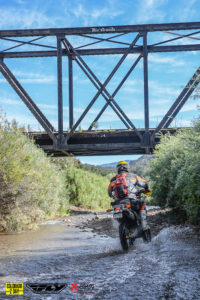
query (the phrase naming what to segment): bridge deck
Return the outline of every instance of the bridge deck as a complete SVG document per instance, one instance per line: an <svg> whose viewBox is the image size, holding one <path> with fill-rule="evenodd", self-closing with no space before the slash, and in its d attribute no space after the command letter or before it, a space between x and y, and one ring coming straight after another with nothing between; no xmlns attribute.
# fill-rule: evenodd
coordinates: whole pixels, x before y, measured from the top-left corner
<svg viewBox="0 0 200 300"><path fill-rule="evenodd" d="M76 156L99 155L108 155L131 154L144 154L153 152L154 147L148 148L142 147L141 142L139 138L136 134L134 130L99 130L95 131L88 131L76 132L72 135L67 144L61 149L54 149L52 140L46 132L32 132L26 133L29 137L34 139L36 144L44 150L48 155L57 156L66 156L71 155ZM171 134L175 134L178 129L162 129L160 132L165 135L168 131ZM155 144L159 143L160 139L158 135L155 139ZM140 133L143 135L145 131L141 128ZM151 135L155 129L150 129ZM55 131L55 135L59 134ZM66 131L63 135L67 135Z"/></svg>

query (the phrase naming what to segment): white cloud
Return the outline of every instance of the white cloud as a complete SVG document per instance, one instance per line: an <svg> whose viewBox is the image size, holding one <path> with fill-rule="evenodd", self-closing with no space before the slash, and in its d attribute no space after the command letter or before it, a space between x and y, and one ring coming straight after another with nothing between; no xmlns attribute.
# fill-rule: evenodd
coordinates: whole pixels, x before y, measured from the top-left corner
<svg viewBox="0 0 200 300"><path fill-rule="evenodd" d="M8 29L15 28L13 29L20 28L18 29L23 28L23 29L28 28L41 28L49 26L56 26L58 19L57 17L51 18L40 10L23 8L19 8L17 9L13 7L7 7L6 9L2 8L0 8L0 14L1 16L0 21L0 25L1 29L5 28Z"/></svg>
<svg viewBox="0 0 200 300"><path fill-rule="evenodd" d="M170 103L170 99L169 98L165 99L159 97L157 100L156 98L150 99L150 105L162 105L169 104Z"/></svg>
<svg viewBox="0 0 200 300"><path fill-rule="evenodd" d="M157 104L158 103L156 102L161 100L160 96L164 97L163 96L163 95L171 97L172 96L178 96L178 95L180 91L176 87L169 84L163 84L163 82L159 82L155 80L149 80L149 94L151 95L150 100L152 99L154 101L152 102ZM124 85L124 91L130 93L143 93L143 84L144 86L143 80L132 79L128 79ZM167 100L165 97L165 101L166 102L170 101L170 99ZM151 97L153 96L156 96L156 98ZM159 99L160 100L157 100L158 96L159 96Z"/></svg>
<svg viewBox="0 0 200 300"><path fill-rule="evenodd" d="M197 106L200 104L200 100L199 99L197 103L195 100L195 103L191 103L185 104L181 110L181 112L185 112L197 110Z"/></svg>
<svg viewBox="0 0 200 300"><path fill-rule="evenodd" d="M26 1L24 0L15 0L16 3L20 5L22 5L26 4Z"/></svg>
<svg viewBox="0 0 200 300"><path fill-rule="evenodd" d="M188 127L192 126L192 121L184 119L179 119L175 118L169 126L170 127ZM158 124L162 119L162 117L150 117L150 121L155 122Z"/></svg>
<svg viewBox="0 0 200 300"><path fill-rule="evenodd" d="M108 1L106 5L106 6L96 9L97 8L88 9L87 7L87 9L81 4L80 4L73 9L71 9L72 14L78 19L82 21L83 25L84 26L88 26L100 23L101 21L102 23L102 19L113 19L123 14L123 11L121 10L117 10L113 5L112 1Z"/></svg>
<svg viewBox="0 0 200 300"><path fill-rule="evenodd" d="M19 105L23 103L18 100L16 100L8 98L0 98L0 103L11 105Z"/></svg>
<svg viewBox="0 0 200 300"><path fill-rule="evenodd" d="M20 82L25 83L44 83L42 84L47 83L54 83L56 82L56 78L53 76L49 76L45 77L41 76L40 78L22 78L20 81Z"/></svg>
<svg viewBox="0 0 200 300"><path fill-rule="evenodd" d="M181 22L186 21L194 20L194 16L199 14L197 10L194 6L194 4L198 1L194 0L189 0L191 1L186 0L184 1L182 0L182 2L181 13L179 10L177 13L177 19L181 21Z"/></svg>
<svg viewBox="0 0 200 300"><path fill-rule="evenodd" d="M33 84L36 83L40 83L38 84L43 83L43 84L45 83L49 84L50 83L54 83L56 82L56 78L53 76L45 76L47 77L40 76L42 77L34 78L20 78L19 81L21 83L29 83ZM7 80L3 78L1 80L0 78L0 83L7 83Z"/></svg>
<svg viewBox="0 0 200 300"><path fill-rule="evenodd" d="M163 4L166 4L166 0L145 0L143 1L139 1L139 5L136 19L138 23L145 23L150 21L153 20L157 19L156 23L163 21L165 17L166 13L166 11L162 9L161 8Z"/></svg>
<svg viewBox="0 0 200 300"><path fill-rule="evenodd" d="M171 87L167 85L167 86L163 84L153 80L149 80L149 92L153 94L152 95L156 96L160 95L171 96L178 96L178 95L180 91L175 87Z"/></svg>
<svg viewBox="0 0 200 300"><path fill-rule="evenodd" d="M157 63L163 65L161 64L165 64L173 66L182 66L186 64L187 63L182 60L181 60L176 57L172 57L164 55L160 56L162 55L154 54L150 54L148 57L148 61L151 63Z"/></svg>
<svg viewBox="0 0 200 300"><path fill-rule="evenodd" d="M13 70L13 73L19 81L21 83L56 83L57 81L57 77L52 75L43 74L30 72L26 72L17 70ZM0 78L0 82L8 82L4 79L6 78ZM64 79L63 81L65 81Z"/></svg>

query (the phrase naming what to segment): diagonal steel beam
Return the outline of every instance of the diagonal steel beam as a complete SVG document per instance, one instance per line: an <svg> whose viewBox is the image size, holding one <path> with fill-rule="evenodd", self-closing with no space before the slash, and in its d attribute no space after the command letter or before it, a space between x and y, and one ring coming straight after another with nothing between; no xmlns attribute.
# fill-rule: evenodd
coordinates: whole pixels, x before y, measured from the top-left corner
<svg viewBox="0 0 200 300"><path fill-rule="evenodd" d="M9 48L2 50L2 52L6 52L6 51L14 49L22 46L28 42L21 42L15 41L19 43L19 44ZM33 39L27 43L30 43L37 40L43 39L45 37L40 37Z"/></svg>
<svg viewBox="0 0 200 300"><path fill-rule="evenodd" d="M97 89L98 90L100 89L96 82L93 79L88 72L89 70L92 75L96 80L96 77L89 67L87 65L79 55L77 55L79 58L81 62L80 62L75 58L76 63L77 63L86 75L94 85ZM114 111L121 120L129 130L130 127L123 118L113 104L110 102L109 104ZM73 48L71 44L66 39L66 41L64 40L63 42L65 46L68 50L71 48ZM107 102L109 102L109 99L105 96L103 92L102 91L102 96L104 97ZM75 49L74 48L75 53L77 53ZM66 42L68 43L66 46ZM83 67L86 66L85 68ZM81 63L82 61L82 65Z"/></svg>
<svg viewBox="0 0 200 300"><path fill-rule="evenodd" d="M32 41L29 42L17 40L12 39L3 37L1 37L1 39L10 41L19 43L24 44L28 44L32 45L37 46L48 48L56 49L56 47L52 46L45 45L34 43L30 42ZM45 37L39 37L41 38L37 38L40 39Z"/></svg>
<svg viewBox="0 0 200 300"><path fill-rule="evenodd" d="M128 129L130 129L130 127L123 118L120 114L119 112L108 98L102 93L102 95L105 99L107 102L107 104L111 106L111 107L117 115ZM98 91L99 89L99 87L87 71L77 59L75 59L76 62L80 67L86 75L91 81L97 89Z"/></svg>
<svg viewBox="0 0 200 300"><path fill-rule="evenodd" d="M79 62L76 58L75 56L75 60L76 62L80 67L86 75L97 89L98 91L100 88L90 75L88 71L93 75L94 74L87 65L80 57L80 60L81 62ZM114 111L121 120L129 130L130 127L123 118L113 104L110 102L109 104ZM105 96L103 92L101 92L102 96L104 97L107 102L109 102L109 99ZM72 47L70 43L67 41L63 41L63 42L65 46L66 47L65 43L67 42L69 43L68 46ZM82 62L83 62L83 66L81 63ZM92 77L96 77L95 75ZM70 47L66 48L69 49L69 48ZM77 55L78 57L80 56L78 55ZM83 67L86 66L86 68Z"/></svg>
<svg viewBox="0 0 200 300"><path fill-rule="evenodd" d="M15 77L12 73L8 68L4 62L0 59L0 70L5 78L16 92L32 113L41 125L46 131L55 143L56 141L56 137L53 132L54 129L50 122L47 119L40 110L28 94L23 88Z"/></svg>
<svg viewBox="0 0 200 300"><path fill-rule="evenodd" d="M121 81L115 90L112 95L112 97L113 99L118 92L122 86L129 76L140 60L142 56L143 55L140 55L133 64L127 73ZM107 102L97 116L91 124L88 130L91 130L93 126L91 125L97 122L103 113L106 109L108 107L109 103ZM110 99L109 101L111 102L112 100ZM140 136L140 133L139 134Z"/></svg>
<svg viewBox="0 0 200 300"><path fill-rule="evenodd" d="M96 76L91 70L88 66L80 56L77 52L67 40L66 39L63 41L67 50L70 51L72 50L77 56L86 69L87 69L97 82L99 85L107 95L112 101L115 106L126 120L137 133L140 138L140 133L139 133L134 125L131 121L119 106L113 98L103 86ZM138 34L134 40L133 43L134 46L140 36L140 34ZM104 96L102 92L101 90L101 94ZM110 104L111 106L111 102L107 102ZM119 118L123 121L121 117ZM100 90L99 87L98 90ZM107 101L109 100L107 99L106 99ZM112 105L111 107L113 108Z"/></svg>
<svg viewBox="0 0 200 300"><path fill-rule="evenodd" d="M123 62L129 53L131 49L135 44L139 38L140 36L140 34L138 34L134 40L133 40L131 44L126 50L126 51L123 56L122 56L117 64L113 70L107 78L99 90L93 98L85 110L75 124L68 135L67 134L66 141L68 141L71 136L74 132L78 126L90 109L103 90L109 82L113 76L119 68L120 66Z"/></svg>
<svg viewBox="0 0 200 300"><path fill-rule="evenodd" d="M68 46L66 45L64 46L68 49L74 49L75 53L76 53L79 60L76 59L76 55L75 58L76 63L80 66L80 67L86 75L94 85L97 89L98 90L100 89L96 82L93 79L90 75L91 74L94 78L99 84L101 87L101 84L97 77L95 75L84 61L72 46L67 40L65 41L64 39L64 45L67 41L68 42ZM114 111L124 124L129 130L130 126L127 123L123 118L119 112L112 103L104 94L102 91L102 95L109 104ZM80 63L79 61L80 59ZM90 71L90 74L89 73ZM125 118L126 120L126 117Z"/></svg>
<svg viewBox="0 0 200 300"><path fill-rule="evenodd" d="M181 35L170 32L170 33L171 34L178 35L178 37L170 39L160 42L150 45L151 46L155 46L159 45L173 41L185 38L186 37L191 38L192 35L199 34L200 32L200 31L198 31L196 32L190 33L186 35ZM165 31L163 32L168 33L169 33L169 32Z"/></svg>
<svg viewBox="0 0 200 300"><path fill-rule="evenodd" d="M182 101L185 103L199 82L200 70L200 66L196 71L192 77L188 82L182 91L163 118L160 122L159 124L152 135L152 139L154 139L156 133L160 131L161 128L167 128L166 125L166 123L169 127L169 125L172 121L174 117L174 111L176 115L182 107L181 103Z"/></svg>
<svg viewBox="0 0 200 300"><path fill-rule="evenodd" d="M191 87L189 87L188 92L182 99L182 100L174 111L171 116L165 124L164 127L167 128L168 128L168 127L176 116L186 102L193 92L200 82L200 75L194 83L193 83Z"/></svg>
<svg viewBox="0 0 200 300"><path fill-rule="evenodd" d="M80 46L75 48L76 50L87 46L92 45L103 42L103 41L107 41L108 42L120 44L125 45L129 45L127 46L131 45L128 43L117 41L112 41L112 39L113 39L120 36L127 34L128 33L124 33L120 34L110 37L106 39L100 38L95 37L86 35L84 34L78 35L80 36L89 38L98 40L95 42L90 43L85 45Z"/></svg>

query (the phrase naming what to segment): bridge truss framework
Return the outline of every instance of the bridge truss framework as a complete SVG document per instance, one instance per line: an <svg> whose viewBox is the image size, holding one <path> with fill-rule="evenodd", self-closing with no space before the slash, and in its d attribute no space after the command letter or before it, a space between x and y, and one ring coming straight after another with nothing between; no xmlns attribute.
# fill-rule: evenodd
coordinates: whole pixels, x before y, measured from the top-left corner
<svg viewBox="0 0 200 300"><path fill-rule="evenodd" d="M5 41L17 43L16 45L9 48L0 50L0 70L2 74L44 129L47 134L43 133L32 133L31 135L42 148L48 153L56 156L69 155L90 155L151 153L156 145L159 141L158 133L175 132L173 129L168 129L168 127L191 95L200 82L200 67L195 70L194 74L183 89L156 128L152 129L149 128L149 102L148 79L148 53L172 52L185 51L200 51L200 39L194 36L200 33L200 22L190 22L186 23L175 23L117 26L66 28L38 29L12 30L0 30L0 39ZM58 101L58 131L56 131L50 122L45 116L5 63L5 59L18 58L26 58L28 57L57 57L57 79ZM144 103L144 114L145 128L142 130L137 129L133 123L114 98L141 59L143 63ZM98 91L75 123L74 121L73 88L73 64L75 61ZM94 55L114 55L121 54L121 57L116 65L105 81L101 82L85 61L83 56ZM117 130L113 132L97 131L91 130L94 126L109 105L128 129L124 130ZM64 131L63 124L63 89L62 62L63 56L68 56L69 106L69 131ZM116 88L113 93L109 92L106 87L114 75L130 53L138 54L137 58ZM106 100L105 104L91 123L87 131L77 132L78 127L100 95ZM153 32L163 32L173 34L173 38L162 41L152 44L148 44L148 35ZM85 37L92 42L75 47L69 42L69 36ZM39 43L38 41L53 35L56 39L56 46ZM40 47L40 51L16 51L16 49L25 45ZM129 43L117 40L120 37L131 33L134 33L134 37ZM104 48L96 48L96 44L100 44L103 42L111 43L117 47ZM176 44L180 39L188 40L188 38L195 40L196 42L192 44ZM32 39L23 41L24 37ZM174 31L181 31L181 34ZM95 44L95 48L90 47ZM106 33L109 37L105 38Z"/></svg>

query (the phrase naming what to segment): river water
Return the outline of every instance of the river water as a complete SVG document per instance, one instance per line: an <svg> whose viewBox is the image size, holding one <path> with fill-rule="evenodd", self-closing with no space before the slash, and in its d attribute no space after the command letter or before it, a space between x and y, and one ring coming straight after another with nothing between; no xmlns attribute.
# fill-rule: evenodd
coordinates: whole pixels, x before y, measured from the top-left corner
<svg viewBox="0 0 200 300"><path fill-rule="evenodd" d="M172 299L193 300L200 299L200 239L191 227L179 227L171 226L160 231L158 235L153 237L152 242L145 245L141 239L137 239L131 250L125 254L122 250L118 238L113 238L103 235L95 235L90 229L82 230L74 225L93 216L89 214L83 217L77 216L72 217L72 226L68 226L64 221L47 222L40 226L39 231L26 232L18 234L0 235L0 299L86 299L153 300ZM35 294L26 287L26 283L63 283L67 286L58 294L49 294L41 295ZM5 295L5 283L14 283L17 282L24 282L24 296ZM75 286L78 287L89 282L93 290L86 294L80 294L80 290L76 290Z"/></svg>

